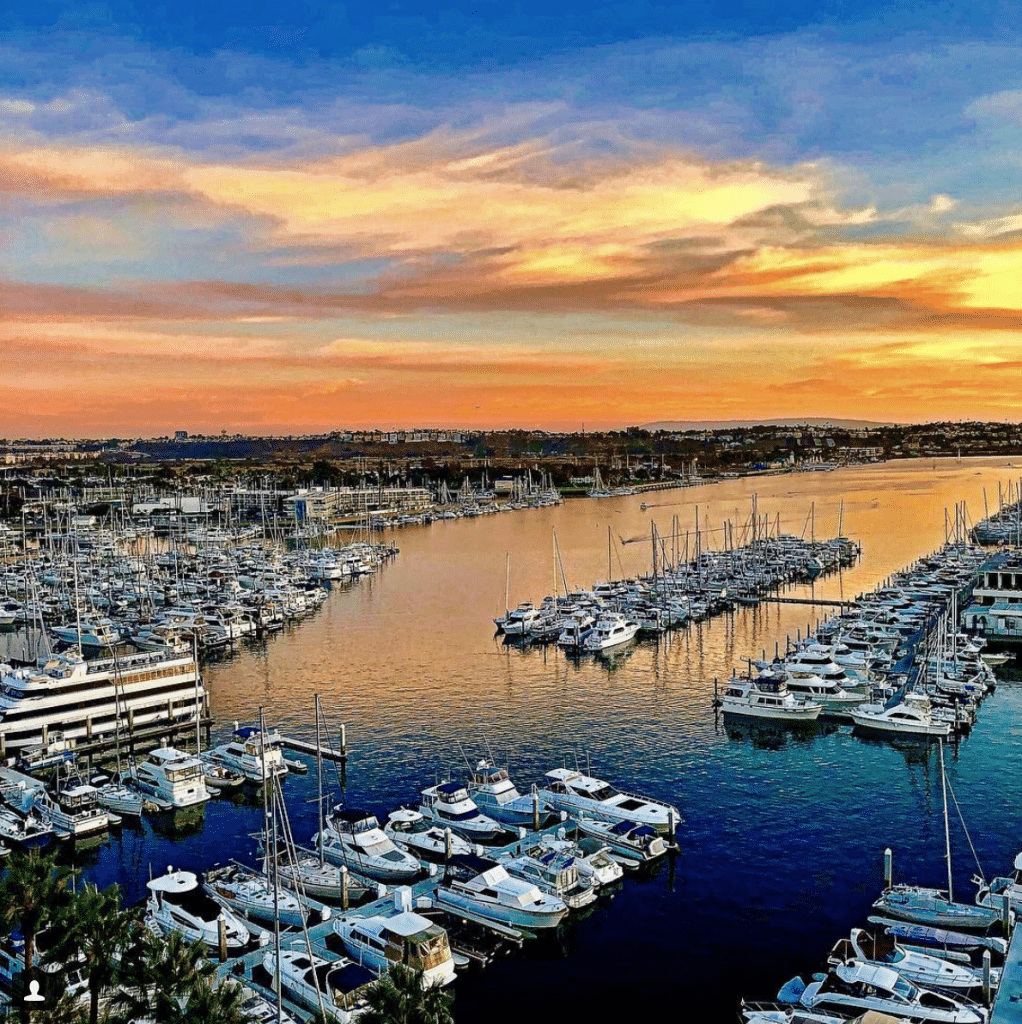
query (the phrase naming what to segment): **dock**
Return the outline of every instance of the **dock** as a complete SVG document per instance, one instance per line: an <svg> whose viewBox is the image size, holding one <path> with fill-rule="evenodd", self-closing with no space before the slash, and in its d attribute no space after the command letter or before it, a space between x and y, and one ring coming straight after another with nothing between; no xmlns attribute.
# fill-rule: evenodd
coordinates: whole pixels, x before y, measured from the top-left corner
<svg viewBox="0 0 1022 1024"><path fill-rule="evenodd" d="M1005 958L1001 978L990 1014L989 1024L1020 1024L1022 1020L1022 929L1015 926Z"/></svg>
<svg viewBox="0 0 1022 1024"><path fill-rule="evenodd" d="M282 737L282 744L286 749L316 757L321 757L325 760L340 763L346 762L348 755L346 745L342 745L341 749L325 746L318 746L314 743L291 737Z"/></svg>
<svg viewBox="0 0 1022 1024"><path fill-rule="evenodd" d="M759 597L758 602L763 604L770 603L803 605L823 607L835 607L844 609L858 607L857 602L825 599L798 597L790 597L769 595Z"/></svg>

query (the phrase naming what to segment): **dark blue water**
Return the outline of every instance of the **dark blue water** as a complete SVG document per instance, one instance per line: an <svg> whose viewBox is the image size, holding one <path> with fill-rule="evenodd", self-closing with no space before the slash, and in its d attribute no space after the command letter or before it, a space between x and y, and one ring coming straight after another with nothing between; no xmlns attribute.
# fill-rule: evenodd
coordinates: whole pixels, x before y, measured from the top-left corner
<svg viewBox="0 0 1022 1024"><path fill-rule="evenodd" d="M506 553L511 552L510 600L537 599L554 589L553 529L571 585L608 576L607 525L613 576L644 569L650 560L648 538L651 515L666 536L678 515L677 544L693 528L696 503L703 526L745 516L754 490L762 513L778 513L785 531L801 533L814 501L817 537L843 531L863 541L864 559L852 570L802 591L825 597L854 596L944 540L944 509L965 498L975 519L1016 470L996 460L956 463L950 460L741 481L654 496L661 507L641 512L638 498L571 502L560 508L435 525L394 534L403 553L376 577L354 588L337 590L315 618L208 668L207 678L221 734L262 707L285 732L312 736L312 693L320 692L332 722L348 722L347 798L384 814L462 763L459 743L471 757L494 750L523 790L549 768L574 761L623 787L670 800L682 808L681 853L646 879L628 879L619 893L582 919L457 984L456 1017L461 1024L575 1017L583 1011L600 1020L667 1012L682 1020L733 1022L739 998L770 999L789 976L818 969L834 942L865 919L881 885L883 849L893 848L897 879L940 886L946 879L937 747L860 740L843 727L805 735L728 732L710 708L714 680L818 617L819 609L779 604L741 611L603 661L572 662L553 650L520 651L494 640L490 618L504 607ZM1005 872L1022 843L1018 814L1022 792L1021 689L1007 682L985 704L973 735L947 752L948 774L986 874ZM150 868L160 874L168 864L199 870L232 857L252 861L262 806L213 801L191 829L159 834L149 822L77 857L100 884L118 881L130 899L141 898ZM305 840L315 828L315 773L285 783L295 835ZM960 825L952 822L955 883L959 898L972 901L975 866Z"/></svg>

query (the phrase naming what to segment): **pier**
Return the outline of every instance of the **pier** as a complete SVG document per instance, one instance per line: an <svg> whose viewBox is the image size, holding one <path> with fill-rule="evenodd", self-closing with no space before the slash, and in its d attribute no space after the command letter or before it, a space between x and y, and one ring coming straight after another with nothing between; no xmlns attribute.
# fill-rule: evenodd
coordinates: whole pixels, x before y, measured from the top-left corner
<svg viewBox="0 0 1022 1024"><path fill-rule="evenodd" d="M282 744L287 749L317 757L321 756L325 760L342 763L347 760L348 755L342 726L342 737L340 749L315 744L292 737L282 737Z"/></svg>

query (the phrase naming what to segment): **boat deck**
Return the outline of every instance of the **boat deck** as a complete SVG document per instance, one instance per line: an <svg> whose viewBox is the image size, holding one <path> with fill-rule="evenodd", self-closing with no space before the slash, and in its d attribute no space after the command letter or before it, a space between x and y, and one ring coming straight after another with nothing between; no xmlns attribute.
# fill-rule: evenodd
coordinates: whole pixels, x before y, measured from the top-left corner
<svg viewBox="0 0 1022 1024"><path fill-rule="evenodd" d="M1022 928L1015 926L1005 959L1000 982L990 1014L989 1024L1020 1024L1022 1020Z"/></svg>

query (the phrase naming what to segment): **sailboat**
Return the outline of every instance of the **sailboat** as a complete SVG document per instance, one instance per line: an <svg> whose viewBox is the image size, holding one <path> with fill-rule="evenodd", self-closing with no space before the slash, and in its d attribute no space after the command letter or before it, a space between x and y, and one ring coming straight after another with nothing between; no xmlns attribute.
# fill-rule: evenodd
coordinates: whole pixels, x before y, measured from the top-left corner
<svg viewBox="0 0 1022 1024"><path fill-rule="evenodd" d="M886 889L873 905L874 910L885 916L933 927L984 931L996 924L1001 918L1000 910L954 902L947 797L947 783L944 765L943 741L939 741L945 836L945 856L949 881L946 890L908 885L893 885Z"/></svg>

